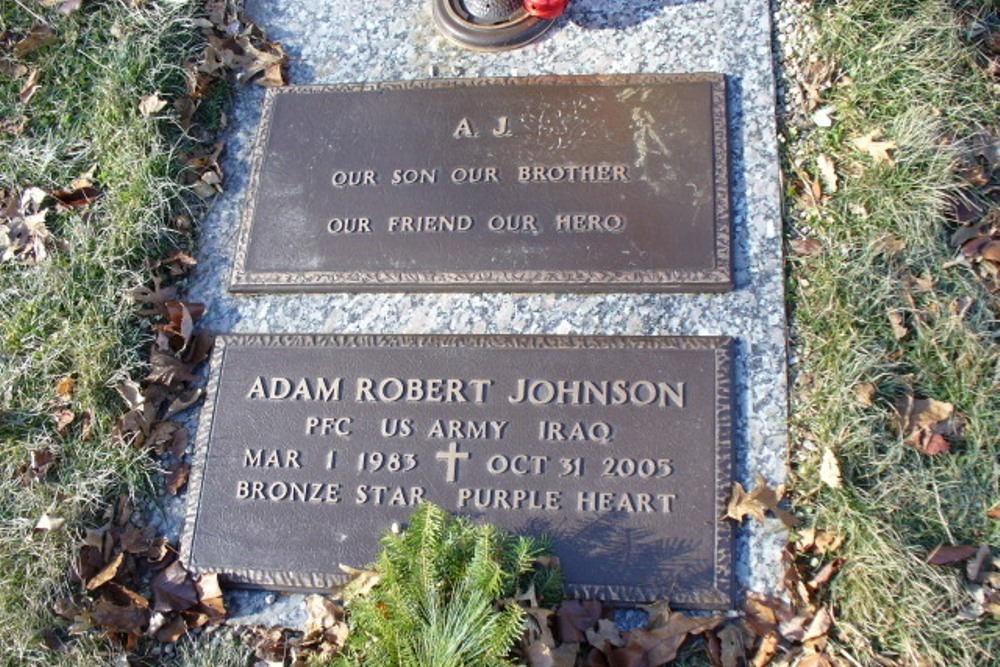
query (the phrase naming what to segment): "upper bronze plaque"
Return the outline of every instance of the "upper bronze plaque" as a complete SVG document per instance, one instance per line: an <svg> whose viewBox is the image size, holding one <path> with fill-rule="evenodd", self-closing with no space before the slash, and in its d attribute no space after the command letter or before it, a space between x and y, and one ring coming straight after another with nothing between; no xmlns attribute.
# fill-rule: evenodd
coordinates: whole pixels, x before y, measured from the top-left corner
<svg viewBox="0 0 1000 667"><path fill-rule="evenodd" d="M269 90L254 155L251 180L237 247L230 289L238 292L382 290L635 291L724 291L731 288L725 97L723 76L699 74L440 80L364 85L289 87Z"/></svg>
<svg viewBox="0 0 1000 667"><path fill-rule="evenodd" d="M182 556L192 570L222 573L230 582L283 589L323 589L345 580L339 564L362 567L374 560L379 536L395 522L403 524L422 499L518 532L550 534L563 567L568 596L640 602L664 598L685 607L724 608L732 603L730 524L720 519L731 484L730 351L728 338L477 336L224 336L217 343L192 466Z"/></svg>

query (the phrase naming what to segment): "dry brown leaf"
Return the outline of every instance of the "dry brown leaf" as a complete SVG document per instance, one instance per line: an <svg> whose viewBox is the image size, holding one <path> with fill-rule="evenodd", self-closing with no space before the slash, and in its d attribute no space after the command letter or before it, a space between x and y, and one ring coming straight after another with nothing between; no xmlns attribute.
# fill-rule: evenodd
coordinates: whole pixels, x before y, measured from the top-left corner
<svg viewBox="0 0 1000 667"><path fill-rule="evenodd" d="M14 136L18 136L22 134L27 125L28 120L26 116L22 115L16 116L8 116L0 119L0 134L6 134Z"/></svg>
<svg viewBox="0 0 1000 667"><path fill-rule="evenodd" d="M627 633L627 638L623 647L611 649L610 658L611 667L659 667L668 663L676 658L677 652L689 635L698 634L713 629L722 623L723 617L689 617L676 612L666 624L653 630L638 630Z"/></svg>
<svg viewBox="0 0 1000 667"><path fill-rule="evenodd" d="M905 316L903 312L898 310L893 309L888 311L887 314L892 330L893 336L897 341L903 339L909 333L909 329L905 326Z"/></svg>
<svg viewBox="0 0 1000 667"><path fill-rule="evenodd" d="M720 660L723 667L743 667L746 663L747 653L753 646L755 637L741 624L729 624L717 633L720 643Z"/></svg>
<svg viewBox="0 0 1000 667"><path fill-rule="evenodd" d="M844 543L844 537L834 531L818 530L813 528L800 531L796 543L797 550L801 553L807 553L814 552L820 555L837 550Z"/></svg>
<svg viewBox="0 0 1000 667"><path fill-rule="evenodd" d="M950 441L960 437L964 429L965 418L957 412L952 404L932 399L917 399L910 395L905 395L896 401L897 424L905 443L924 454L932 456L950 451Z"/></svg>
<svg viewBox="0 0 1000 667"><path fill-rule="evenodd" d="M592 629L600 617L602 609L599 600L568 600L561 603L555 614L556 630L561 642L583 642L586 638L585 632Z"/></svg>
<svg viewBox="0 0 1000 667"><path fill-rule="evenodd" d="M49 532L59 530L65 523L65 519L53 515L51 510L43 513L34 527L34 532Z"/></svg>
<svg viewBox="0 0 1000 667"><path fill-rule="evenodd" d="M746 621L754 633L759 636L764 636L776 632L779 620L779 616L783 617L791 614L791 608L783 601L776 598L768 598L752 592L747 595L743 606L743 610L746 616Z"/></svg>
<svg viewBox="0 0 1000 667"><path fill-rule="evenodd" d="M48 255L47 243L51 238L51 234L45 224L46 210L27 215L15 217L5 222L0 222L0 261L16 260L26 264L36 264L45 260Z"/></svg>
<svg viewBox="0 0 1000 667"><path fill-rule="evenodd" d="M0 59L0 73L13 80L19 79L27 74L29 70L26 66L18 62L5 59Z"/></svg>
<svg viewBox="0 0 1000 667"><path fill-rule="evenodd" d="M826 585L841 568L844 562L844 558L837 558L823 566L806 585L811 591L816 591Z"/></svg>
<svg viewBox="0 0 1000 667"><path fill-rule="evenodd" d="M196 606L200 602L196 587L189 574L180 562L176 560L154 577L151 583L154 599L154 611L165 613L186 610Z"/></svg>
<svg viewBox="0 0 1000 667"><path fill-rule="evenodd" d="M819 171L820 177L825 187L825 192L832 195L838 191L838 178L834 161L827 154L823 153L816 157L817 167Z"/></svg>
<svg viewBox="0 0 1000 667"><path fill-rule="evenodd" d="M167 101L159 97L159 91L154 91L153 93L141 98L138 107L141 116L148 117L159 112L166 107Z"/></svg>
<svg viewBox="0 0 1000 667"><path fill-rule="evenodd" d="M13 52L16 58L21 59L37 49L56 41L57 37L53 29L47 25L39 24L35 24L30 30L27 35L14 45Z"/></svg>
<svg viewBox="0 0 1000 667"><path fill-rule="evenodd" d="M345 620L344 610L339 605L325 597L318 595L313 595L306 598L305 603L308 615L304 629L304 635L292 643L301 648L308 648L311 654L320 659L328 659L339 653L348 638L349 628Z"/></svg>
<svg viewBox="0 0 1000 667"><path fill-rule="evenodd" d="M819 474L821 481L830 488L842 488L842 479L840 465L836 457L831 448L826 447L823 452Z"/></svg>
<svg viewBox="0 0 1000 667"><path fill-rule="evenodd" d="M196 387L187 390L172 400L169 405L167 410L164 414L164 418L168 419L176 415L190 407L199 401L204 396L204 388Z"/></svg>
<svg viewBox="0 0 1000 667"><path fill-rule="evenodd" d="M823 107L815 111L812 116L813 122L819 127L824 128L828 128L832 127L834 123L833 116L835 110L833 107L827 106L828 107Z"/></svg>
<svg viewBox="0 0 1000 667"><path fill-rule="evenodd" d="M978 549L974 546L962 545L964 546L938 545L929 555L927 560L928 564L935 565L949 565L963 562L976 555Z"/></svg>
<svg viewBox="0 0 1000 667"><path fill-rule="evenodd" d="M825 636L833 624L833 619L828 610L824 607L819 609L809 625L802 640L804 642L812 641L821 637Z"/></svg>
<svg viewBox="0 0 1000 667"><path fill-rule="evenodd" d="M19 99L24 104L28 104L39 88L39 77L40 73L39 69L36 68L31 70L29 75L26 81L19 90Z"/></svg>
<svg viewBox="0 0 1000 667"><path fill-rule="evenodd" d="M165 488L170 495L175 496L186 483L190 470L190 465L184 462L178 461L166 472Z"/></svg>
<svg viewBox="0 0 1000 667"><path fill-rule="evenodd" d="M56 430L59 434L63 434L68 426L74 422L76 416L74 412L66 408L57 408L50 415L55 424Z"/></svg>
<svg viewBox="0 0 1000 667"><path fill-rule="evenodd" d="M752 667L766 667L777 652L780 638L777 632L770 632L763 637L757 650L751 662Z"/></svg>
<svg viewBox="0 0 1000 667"><path fill-rule="evenodd" d="M857 138L852 141L853 145L859 150L866 153L873 158L877 165L884 162L892 165L893 159L889 151L894 151L899 147L894 141L876 141L875 137L881 135L881 130L873 130L863 137Z"/></svg>
<svg viewBox="0 0 1000 667"><path fill-rule="evenodd" d="M129 525L121 535L119 541L122 551L126 553L137 554L143 554L148 550L152 542L151 535L149 529L142 529L134 525Z"/></svg>
<svg viewBox="0 0 1000 667"><path fill-rule="evenodd" d="M804 658L797 663L796 667L836 667L835 664L829 656L819 653L814 653L804 657Z"/></svg>
<svg viewBox="0 0 1000 667"><path fill-rule="evenodd" d="M95 624L105 629L129 634L135 636L141 635L149 619L149 610L132 605L124 606L115 604L103 599L98 601L90 612L90 617Z"/></svg>
<svg viewBox="0 0 1000 667"><path fill-rule="evenodd" d="M975 302L973 298L969 296L964 296L960 297L957 297L949 303L949 314L953 317L959 319L964 319Z"/></svg>
<svg viewBox="0 0 1000 667"><path fill-rule="evenodd" d="M888 232L883 234L876 240L874 245L883 253L889 257L895 257L905 250L907 246L906 240L897 235Z"/></svg>
<svg viewBox="0 0 1000 667"><path fill-rule="evenodd" d="M55 390L58 397L67 402L71 400L74 388L75 382L72 376L65 376L57 382Z"/></svg>
<svg viewBox="0 0 1000 667"><path fill-rule="evenodd" d="M1000 503L998 503L989 510L987 512L987 517L996 520L1000 520Z"/></svg>
<svg viewBox="0 0 1000 667"><path fill-rule="evenodd" d="M855 397L858 403L866 407L872 407L874 403L874 399L876 395L877 390L874 384L869 382L861 382L854 385L852 389Z"/></svg>
<svg viewBox="0 0 1000 667"><path fill-rule="evenodd" d="M756 486L753 491L747 493L739 482L734 482L732 496L727 509L727 517L741 522L748 515L763 524L765 516L765 511L770 511L788 527L794 527L798 522L798 518L778 506L785 492L785 488L782 484L776 489L769 488L762 476L758 475L755 482Z"/></svg>
<svg viewBox="0 0 1000 667"><path fill-rule="evenodd" d="M795 254L802 257L809 256L819 253L823 248L821 242L814 238L809 237L807 238L801 238L793 239L790 243L792 249Z"/></svg>
<svg viewBox="0 0 1000 667"><path fill-rule="evenodd" d="M110 581L116 576L120 567L124 560L125 554L122 550L108 564L86 583L86 590L92 591Z"/></svg>
<svg viewBox="0 0 1000 667"><path fill-rule="evenodd" d="M624 645L625 641L614 622L608 619L598 619L597 624L595 629L588 629L585 634L588 643L606 653L609 653L611 647L619 647Z"/></svg>
<svg viewBox="0 0 1000 667"><path fill-rule="evenodd" d="M31 479L35 481L40 481L45 478L55 459L53 452L47 448L32 450L29 455L29 471Z"/></svg>
<svg viewBox="0 0 1000 667"><path fill-rule="evenodd" d="M164 643L174 643L178 641L187 633L188 629L186 622L182 616L178 615L172 619L155 631L154 635L157 640Z"/></svg>
<svg viewBox="0 0 1000 667"><path fill-rule="evenodd" d="M58 209L79 209L88 206L97 199L100 193L97 188L90 186L74 188L52 191L51 195L59 204Z"/></svg>
<svg viewBox="0 0 1000 667"><path fill-rule="evenodd" d="M364 596L380 583L381 579L380 575L373 571L357 569L351 567L343 564L339 564L340 570L351 576L350 581L341 589L341 593L344 599L352 597Z"/></svg>

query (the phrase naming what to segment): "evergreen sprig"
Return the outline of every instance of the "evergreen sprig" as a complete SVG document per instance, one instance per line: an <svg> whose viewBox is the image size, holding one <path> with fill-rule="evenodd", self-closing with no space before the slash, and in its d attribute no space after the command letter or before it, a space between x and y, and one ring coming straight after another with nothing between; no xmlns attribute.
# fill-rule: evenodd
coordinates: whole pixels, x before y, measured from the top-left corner
<svg viewBox="0 0 1000 667"><path fill-rule="evenodd" d="M432 503L423 503L414 511L406 531L384 535L381 551L373 568L380 577L380 583L368 592L347 597L345 604L351 629L346 650L338 665L361 665L373 667L498 667L515 664L508 656L522 631L525 611L511 598L533 586L538 596L555 601L561 596L561 580L556 569L541 566L539 559L548 553L548 543L537 538L510 535L490 525L477 525L465 518L455 517Z"/></svg>

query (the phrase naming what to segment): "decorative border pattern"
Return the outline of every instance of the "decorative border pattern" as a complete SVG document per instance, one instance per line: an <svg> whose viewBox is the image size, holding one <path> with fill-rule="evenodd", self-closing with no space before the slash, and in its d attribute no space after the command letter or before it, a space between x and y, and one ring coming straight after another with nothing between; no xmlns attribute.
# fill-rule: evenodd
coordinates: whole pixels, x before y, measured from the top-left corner
<svg viewBox="0 0 1000 667"><path fill-rule="evenodd" d="M446 79L347 84L293 86L268 89L252 154L251 174L238 236L230 282L230 292L249 292L391 291L412 286L423 290L454 291L469 289L496 291L513 288L519 291L546 291L554 288L568 288L581 292L616 291L651 291L666 292L699 291L724 292L732 289L730 211L727 125L726 84L724 75L712 73L642 74ZM271 126L275 103L279 95L304 95L338 92L390 91L468 87L529 86L589 86L642 85L710 82L712 94L715 268L703 270L554 271L547 270L493 271L335 271L253 272L247 268L249 242L256 206L262 166Z"/></svg>
<svg viewBox="0 0 1000 667"><path fill-rule="evenodd" d="M356 348L435 348L589 350L715 350L716 432L715 453L716 501L715 516L724 517L732 479L732 339L728 337L553 336L535 335L411 335L237 334L217 337L212 357L210 374L194 447L194 459L190 473L180 556L186 568L195 573L219 571L209 564L199 564L193 548L215 408L227 347L275 348L306 347L351 349ZM674 594L666 588L605 585L565 584L569 596L614 601L652 601L669 596L672 603L689 609L727 609L733 605L732 528L729 522L721 519L715 523L715 589L688 595ZM343 574L293 571L235 569L219 572L224 581L243 587L314 592L326 592L345 583L350 578Z"/></svg>

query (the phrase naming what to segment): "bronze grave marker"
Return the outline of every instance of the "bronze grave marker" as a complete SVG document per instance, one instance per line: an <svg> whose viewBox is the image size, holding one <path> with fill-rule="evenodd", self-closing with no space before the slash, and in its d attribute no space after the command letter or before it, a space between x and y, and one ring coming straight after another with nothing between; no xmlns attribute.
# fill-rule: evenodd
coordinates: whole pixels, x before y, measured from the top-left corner
<svg viewBox="0 0 1000 667"><path fill-rule="evenodd" d="M642 291L724 291L731 288L725 80L720 74L690 74L443 80L275 88L267 93L230 285L235 292L379 290Z"/></svg>
<svg viewBox="0 0 1000 667"><path fill-rule="evenodd" d="M731 528L721 518L731 481L731 341L718 337L417 336L365 335L233 335L218 338L197 437L181 556L194 571L220 572L230 583L287 590L322 590L345 580L338 564L363 567L374 559L379 536L394 523L404 524L415 504L423 500L518 532L550 535L563 565L568 596L637 602L665 598L688 608L727 608L731 603Z"/></svg>

